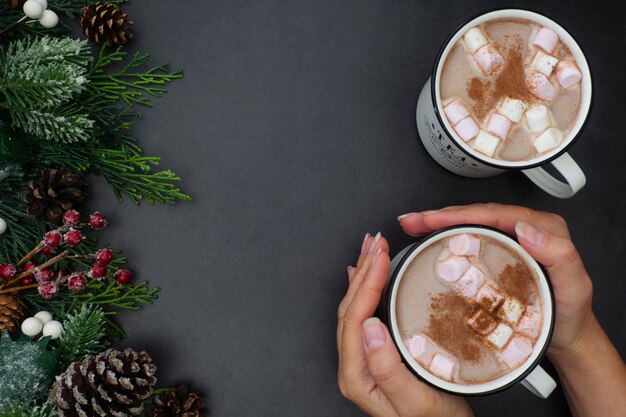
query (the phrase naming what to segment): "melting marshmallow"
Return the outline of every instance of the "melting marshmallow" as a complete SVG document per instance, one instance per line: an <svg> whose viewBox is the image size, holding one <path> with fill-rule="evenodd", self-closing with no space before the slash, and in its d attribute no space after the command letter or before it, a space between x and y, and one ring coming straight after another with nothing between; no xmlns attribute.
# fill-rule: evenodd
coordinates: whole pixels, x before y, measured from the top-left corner
<svg viewBox="0 0 626 417"><path fill-rule="evenodd" d="M502 303L504 299L504 295L490 284L482 285L477 293L475 298L482 307L486 309L490 312L492 312Z"/></svg>
<svg viewBox="0 0 626 417"><path fill-rule="evenodd" d="M473 27L466 32L463 38L466 45L472 54L482 47L486 45L488 41L482 32L480 28L476 27Z"/></svg>
<svg viewBox="0 0 626 417"><path fill-rule="evenodd" d="M525 110L526 110L527 106L523 101L507 97L504 100L499 107L499 113L505 116L513 122L515 123L519 123Z"/></svg>
<svg viewBox="0 0 626 417"><path fill-rule="evenodd" d="M502 349L506 344L513 333L512 328L505 324L499 323L495 329L486 337L486 340L498 349Z"/></svg>
<svg viewBox="0 0 626 417"><path fill-rule="evenodd" d="M472 329L481 335L486 335L493 331L497 326L497 321L489 314L480 308L472 317L467 320L467 322Z"/></svg>
<svg viewBox="0 0 626 417"><path fill-rule="evenodd" d="M467 109L461 100L456 99L444 107L444 111L449 121L453 125L455 125L462 120L470 115L469 111Z"/></svg>
<svg viewBox="0 0 626 417"><path fill-rule="evenodd" d="M464 257L456 256L452 256L439 263L438 268L438 273L441 279L448 282L454 282L458 280L470 267L470 262Z"/></svg>
<svg viewBox="0 0 626 417"><path fill-rule="evenodd" d="M476 150L490 157L494 155L497 148L501 139L483 130L480 130L472 146Z"/></svg>
<svg viewBox="0 0 626 417"><path fill-rule="evenodd" d="M520 336L514 336L506 346L505 348L497 353L498 358L512 368L524 362L530 355L532 353L533 347L532 343L527 338Z"/></svg>
<svg viewBox="0 0 626 417"><path fill-rule="evenodd" d="M436 353L434 356L430 365L430 372L439 377L449 381L452 381L455 374L456 374L458 367L457 361L453 358L445 354L441 353Z"/></svg>
<svg viewBox="0 0 626 417"><path fill-rule="evenodd" d="M476 256L479 254L481 242L479 238L468 234L460 234L453 237L449 240L449 248L452 253L456 255L463 256Z"/></svg>
<svg viewBox="0 0 626 417"><path fill-rule="evenodd" d="M529 128L533 133L538 133L544 131L550 124L550 119L547 107L541 104L532 104L525 113L526 121Z"/></svg>
<svg viewBox="0 0 626 417"><path fill-rule="evenodd" d="M457 280L456 285L456 290L461 294L468 297L473 297L477 293L479 288L485 280L485 274L481 270L474 266L470 266L468 270Z"/></svg>
<svg viewBox="0 0 626 417"><path fill-rule="evenodd" d="M407 348L413 357L420 363L424 366L429 366L435 353L436 348L433 342L426 336L421 334L417 334L410 337L406 343Z"/></svg>
<svg viewBox="0 0 626 417"><path fill-rule="evenodd" d="M497 113L492 113L486 130L491 133L497 136L502 140L506 139L507 136L512 123L508 118L504 116Z"/></svg>
<svg viewBox="0 0 626 417"><path fill-rule="evenodd" d="M531 66L540 72L549 77L559 61L558 59L539 50L532 61Z"/></svg>
<svg viewBox="0 0 626 417"><path fill-rule="evenodd" d="M458 135L466 142L470 140L474 137L479 133L479 128L475 122L472 117L467 117L459 122L454 128Z"/></svg>
<svg viewBox="0 0 626 417"><path fill-rule="evenodd" d="M527 309L522 316L515 328L515 331L523 334L533 339L539 336L540 330L541 315L537 312L531 309Z"/></svg>
<svg viewBox="0 0 626 417"><path fill-rule="evenodd" d="M527 78L527 82L530 89L533 95L542 100L547 101L551 101L554 97L556 90L554 86L546 76L545 74L538 72L534 72Z"/></svg>
<svg viewBox="0 0 626 417"><path fill-rule="evenodd" d="M533 145L537 151L537 152L542 153L555 148L560 145L562 139L562 135L561 131L556 128L548 128L540 135L534 140Z"/></svg>
<svg viewBox="0 0 626 417"><path fill-rule="evenodd" d="M549 54L553 53L556 47L559 42L559 38L557 34L552 30L545 27L542 27L537 33L533 39L532 44L542 49Z"/></svg>
<svg viewBox="0 0 626 417"><path fill-rule="evenodd" d="M504 321L514 325L518 322L521 316L524 311L524 306L521 302L516 299L512 297L507 296L504 301L497 313L497 317Z"/></svg>
<svg viewBox="0 0 626 417"><path fill-rule="evenodd" d="M474 58L483 71L487 74L491 74L501 67L504 63L504 59L502 56L494 46L489 44L483 46L474 53Z"/></svg>
<svg viewBox="0 0 626 417"><path fill-rule="evenodd" d="M582 75L577 65L571 62L565 61L560 61L556 68L556 75L560 85L565 88L568 88L576 84L581 81Z"/></svg>

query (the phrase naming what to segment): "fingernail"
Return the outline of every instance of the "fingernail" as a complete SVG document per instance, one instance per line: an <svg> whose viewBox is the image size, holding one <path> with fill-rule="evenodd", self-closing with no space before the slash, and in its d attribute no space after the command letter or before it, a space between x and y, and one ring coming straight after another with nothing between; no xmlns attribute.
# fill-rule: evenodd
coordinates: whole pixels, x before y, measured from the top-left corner
<svg viewBox="0 0 626 417"><path fill-rule="evenodd" d="M373 251L381 237L381 233L379 231L375 236L373 241L368 250L368 253L370 253Z"/></svg>
<svg viewBox="0 0 626 417"><path fill-rule="evenodd" d="M384 344L386 340L386 335L384 329L380 320L376 317L372 317L364 321L363 326L363 333L365 344L368 349L373 349L378 347Z"/></svg>
<svg viewBox="0 0 626 417"><path fill-rule="evenodd" d="M371 266L374 266L379 256L382 251L382 248L378 248L378 249L373 258Z"/></svg>
<svg viewBox="0 0 626 417"><path fill-rule="evenodd" d="M403 214L397 217L397 220L400 221L405 218L411 216L417 215L421 213L414 212L409 213Z"/></svg>
<svg viewBox="0 0 626 417"><path fill-rule="evenodd" d="M525 222L520 221L516 223L515 229L517 236L522 238L532 245L535 246L539 246L543 244L546 236L545 232Z"/></svg>
<svg viewBox="0 0 626 417"><path fill-rule="evenodd" d="M366 244L368 240L371 235L368 233L366 233L362 243L361 251L361 255L364 254L367 248L366 249Z"/></svg>
<svg viewBox="0 0 626 417"><path fill-rule="evenodd" d="M352 268L355 268L352 266L348 266L347 269L348 278L348 282L350 285L352 278L351 280L350 272Z"/></svg>

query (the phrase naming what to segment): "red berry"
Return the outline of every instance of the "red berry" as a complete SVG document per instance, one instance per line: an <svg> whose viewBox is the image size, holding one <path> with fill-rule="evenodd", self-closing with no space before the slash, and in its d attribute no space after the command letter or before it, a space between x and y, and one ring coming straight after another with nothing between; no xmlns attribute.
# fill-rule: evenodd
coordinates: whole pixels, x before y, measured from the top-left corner
<svg viewBox="0 0 626 417"><path fill-rule="evenodd" d="M112 262L113 258L113 255L110 249L100 249L96 254L96 262L102 265L107 265Z"/></svg>
<svg viewBox="0 0 626 417"><path fill-rule="evenodd" d="M117 283L121 285L125 285L129 283L132 278L132 274L129 270L125 269L120 269L114 274L114 278L117 282Z"/></svg>
<svg viewBox="0 0 626 417"><path fill-rule="evenodd" d="M91 277L96 278L101 278L105 276L107 272L107 270L106 266L98 263L95 263L91 268L89 273Z"/></svg>
<svg viewBox="0 0 626 417"><path fill-rule="evenodd" d="M48 256L53 254L56 252L56 248L55 248L51 246L46 245L41 248L40 253L46 256Z"/></svg>
<svg viewBox="0 0 626 417"><path fill-rule="evenodd" d="M73 292L78 292L82 291L86 288L87 284L87 280L82 274L74 273L76 274L72 274L68 280L68 288Z"/></svg>
<svg viewBox="0 0 626 417"><path fill-rule="evenodd" d="M61 244L62 240L62 236L60 232L55 230L54 231L50 231L45 234L44 239L44 243L48 246L54 248L58 247Z"/></svg>
<svg viewBox="0 0 626 417"><path fill-rule="evenodd" d="M31 270L37 267L38 265L34 262L30 262L26 264L23 269L24 272Z"/></svg>
<svg viewBox="0 0 626 417"><path fill-rule="evenodd" d="M80 222L80 214L78 211L71 209L73 210L67 210L63 215L63 221L64 225L71 227L76 227Z"/></svg>
<svg viewBox="0 0 626 417"><path fill-rule="evenodd" d="M38 291L41 297L45 299L50 299L56 296L56 295L58 291L58 285L54 282L47 282L42 284L38 287Z"/></svg>
<svg viewBox="0 0 626 417"><path fill-rule="evenodd" d="M97 211L90 215L89 220L90 227L95 230L98 230L103 228L107 226L107 221L105 216L101 213Z"/></svg>
<svg viewBox="0 0 626 417"><path fill-rule="evenodd" d="M16 275L17 270L15 266L11 264L5 264L1 266L0 267L0 278L7 280L11 279L12 278Z"/></svg>
<svg viewBox="0 0 626 417"><path fill-rule="evenodd" d="M67 244L72 247L76 247L77 246L83 241L84 237L80 231L76 230L71 230L64 235L64 239Z"/></svg>
<svg viewBox="0 0 626 417"><path fill-rule="evenodd" d="M35 281L33 277L32 276L28 276L23 278L19 280L20 285L25 286L27 286L33 284Z"/></svg>
<svg viewBox="0 0 626 417"><path fill-rule="evenodd" d="M37 282L41 283L48 282L52 281L55 277L55 273L52 271L46 268L40 270L35 272L35 277L37 281Z"/></svg>

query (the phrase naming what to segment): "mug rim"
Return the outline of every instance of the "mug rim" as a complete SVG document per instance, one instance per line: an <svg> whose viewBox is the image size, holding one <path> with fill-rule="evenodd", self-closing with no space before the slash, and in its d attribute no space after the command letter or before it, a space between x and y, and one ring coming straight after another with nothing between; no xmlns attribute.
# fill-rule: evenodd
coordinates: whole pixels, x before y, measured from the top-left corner
<svg viewBox="0 0 626 417"><path fill-rule="evenodd" d="M419 379L425 383L441 391L465 397L479 397L494 394L508 389L521 382L538 367L545 356L553 335L555 320L555 307L553 289L545 269L541 264L535 261L541 271L548 290L548 299L552 312L545 342L536 357L520 375L507 383L488 390L475 392L462 392L444 388L427 379L423 376L410 364L400 348L400 343L405 343L401 340L397 340L391 321L392 297L396 281L399 279L399 273L403 266L406 262L418 248L422 247L424 243L441 234L456 229L475 228L489 231L497 233L519 245L519 243L509 234L498 229L488 226L476 224L462 224L458 225L454 225L439 229L408 246L408 249L399 261L392 273L386 286L386 294L382 297L386 304L383 313L390 331L389 332L394 343L399 351L402 361L413 374Z"/></svg>
<svg viewBox="0 0 626 417"><path fill-rule="evenodd" d="M500 169L511 171L520 171L543 166L558 158L568 151L580 137L585 129L593 109L594 95L594 85L591 67L590 67L585 53L571 33L549 16L521 7L499 7L484 11L464 20L448 35L437 53L431 76L432 80L431 85L431 99L433 103L433 109L439 123L453 143L463 152L470 157L486 165ZM443 54L450 42L462 28L472 21L484 15L496 12L509 11L520 11L535 14L548 19L561 28L573 39L575 44L579 48L588 69L590 88L589 106L584 119L577 132L563 148L550 157L531 163L519 165L502 165L492 161L486 159L478 152L470 153L460 141L456 138L454 133L449 131L439 110L436 93L437 73Z"/></svg>

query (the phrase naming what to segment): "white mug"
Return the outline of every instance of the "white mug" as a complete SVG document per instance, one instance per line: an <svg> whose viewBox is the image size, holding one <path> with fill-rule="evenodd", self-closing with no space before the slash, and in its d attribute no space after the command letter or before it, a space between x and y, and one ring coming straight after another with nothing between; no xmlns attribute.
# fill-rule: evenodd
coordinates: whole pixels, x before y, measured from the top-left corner
<svg viewBox="0 0 626 417"><path fill-rule="evenodd" d="M463 24L451 34L439 52L432 75L425 84L419 96L416 112L416 122L420 138L428 153L443 167L458 175L477 178L488 177L512 170L520 170L537 185L549 194L561 198L570 198L586 184L586 178L581 169L566 151L580 135L589 116L592 99L592 84L590 71L584 54L572 36L554 21L542 15L529 11L518 9L504 9L483 14ZM443 113L443 108L439 92L439 82L443 65L451 49L468 29L479 24L498 18L518 18L530 20L555 31L563 43L570 49L583 75L581 82L581 107L575 124L558 147L534 159L516 162L499 160L480 154L460 139ZM552 176L540 166L551 163L566 181L565 183Z"/></svg>
<svg viewBox="0 0 626 417"><path fill-rule="evenodd" d="M554 302L552 290L543 268L510 236L490 227L475 225L461 225L442 229L409 246L395 256L391 262L390 278L385 288L379 309L382 320L387 324L394 342L408 368L418 377L425 382L441 390L458 395L473 396L492 394L507 389L519 382L534 394L541 398L547 398L556 387L556 381L538 365L547 350L552 336L554 325ZM536 276L542 303L543 321L541 331L531 354L524 363L510 372L493 380L477 384L459 384L442 379L431 373L412 357L399 332L395 307L398 287L404 277L404 273L411 263L423 250L441 240L456 235L465 233L485 236L500 242L519 256L527 266L531 268Z"/></svg>

